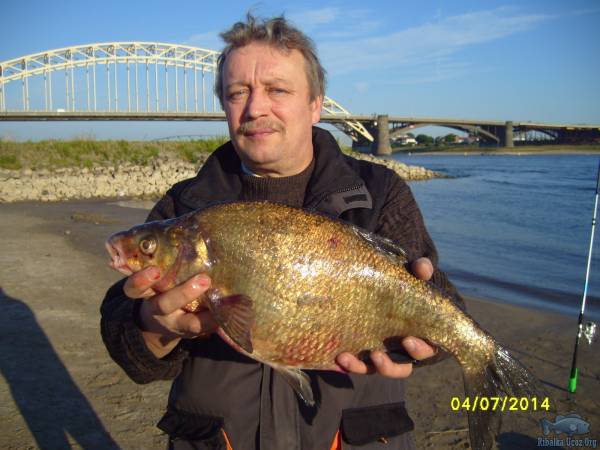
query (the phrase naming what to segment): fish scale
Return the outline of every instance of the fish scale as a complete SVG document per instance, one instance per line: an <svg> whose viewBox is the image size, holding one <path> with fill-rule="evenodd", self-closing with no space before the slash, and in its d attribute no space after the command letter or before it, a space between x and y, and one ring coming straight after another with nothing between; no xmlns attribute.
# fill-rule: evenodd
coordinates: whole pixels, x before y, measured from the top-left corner
<svg viewBox="0 0 600 450"><path fill-rule="evenodd" d="M163 222L151 222L114 235L106 243L113 260L112 265L127 274L151 265L159 265L165 280L157 282L164 291L202 271L211 277L211 287L203 299L190 305L185 309L209 308L220 326L219 335L237 350L256 360L271 366L283 376L306 403L314 404L310 381L303 370L340 370L334 360L339 353L348 352L358 355L377 349L395 350L402 336L417 336L450 353L462 367L466 396L471 397L525 396L541 398L545 395L534 377L448 297L431 283L417 279L407 271L404 253L392 242L345 223L300 209L267 202L234 202L214 206ZM468 411L472 448L490 449L501 424L498 411ZM153 248L151 255L141 250Z"/></svg>

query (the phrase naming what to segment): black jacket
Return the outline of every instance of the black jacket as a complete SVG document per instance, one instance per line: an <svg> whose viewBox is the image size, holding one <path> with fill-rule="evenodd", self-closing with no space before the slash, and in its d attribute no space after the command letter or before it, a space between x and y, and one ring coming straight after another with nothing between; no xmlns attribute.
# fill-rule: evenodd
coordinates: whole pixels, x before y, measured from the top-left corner
<svg viewBox="0 0 600 450"><path fill-rule="evenodd" d="M121 281L109 290L102 306L102 334L110 354L136 382L144 383L159 379L175 378L170 395L168 410L158 426L170 435L172 448L225 448L224 429L234 450L249 449L329 449L336 432L341 429L345 448L375 449L381 446L380 437L389 440L386 449L414 448L409 431L413 425L404 408L404 382L375 375L357 376L326 372L310 372L313 388L320 401L319 408L310 408L301 403L287 383L271 369L236 352L215 335L206 340L183 340L171 354L161 360L156 359L146 347L135 323L135 303L123 295ZM307 188L304 208L318 211L349 222L394 240L406 250L410 260L427 255L437 267L437 254L423 223L422 217L407 185L394 173L383 166L355 159L342 154L330 133L314 127L315 167ZM148 220L172 218L215 202L238 200L242 190L240 161L230 142L215 150L196 177L175 184L152 210ZM443 273L436 269L432 281L462 301Z"/></svg>

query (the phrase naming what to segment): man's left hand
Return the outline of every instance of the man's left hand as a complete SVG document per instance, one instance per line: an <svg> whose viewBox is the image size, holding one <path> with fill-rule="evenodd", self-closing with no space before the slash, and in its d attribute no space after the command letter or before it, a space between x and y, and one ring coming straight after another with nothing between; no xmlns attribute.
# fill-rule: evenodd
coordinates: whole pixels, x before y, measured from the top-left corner
<svg viewBox="0 0 600 450"><path fill-rule="evenodd" d="M373 367L370 367L362 361L350 353L344 352L337 356L336 362L341 368L350 373L363 374L376 372L384 376L395 378L406 378L412 373L413 367L413 363L394 363L384 351L373 351L370 356L373 363ZM407 353L415 360L422 360L431 357L436 354L437 349L419 338L409 336L402 339L402 344ZM410 270L412 274L418 278L425 280L429 280L433 274L434 269L431 261L427 258L420 258L410 263Z"/></svg>

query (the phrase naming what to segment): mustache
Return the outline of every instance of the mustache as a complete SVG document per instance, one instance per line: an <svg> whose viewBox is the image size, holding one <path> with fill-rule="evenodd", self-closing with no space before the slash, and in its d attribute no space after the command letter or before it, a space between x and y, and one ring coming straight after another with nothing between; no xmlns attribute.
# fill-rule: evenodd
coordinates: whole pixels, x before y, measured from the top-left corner
<svg viewBox="0 0 600 450"><path fill-rule="evenodd" d="M237 134L244 134L257 129L271 129L278 132L284 131L284 126L277 122L269 120L261 120L257 121L251 121L245 122L240 125L237 130Z"/></svg>

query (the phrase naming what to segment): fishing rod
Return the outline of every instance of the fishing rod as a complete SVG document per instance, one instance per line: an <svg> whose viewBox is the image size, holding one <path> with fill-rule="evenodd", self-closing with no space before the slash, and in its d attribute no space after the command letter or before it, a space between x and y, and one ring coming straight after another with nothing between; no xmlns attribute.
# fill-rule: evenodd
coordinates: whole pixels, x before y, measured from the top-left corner
<svg viewBox="0 0 600 450"><path fill-rule="evenodd" d="M584 331L584 317L587 295L590 270L596 222L596 218L600 188L600 160L597 175L597 180L594 209L592 223L590 242L588 254L586 273L580 312L578 322L578 330L576 338L569 381L568 389L570 393L574 393L576 390L579 371L577 364L577 359L578 347L581 336L584 334L590 344L595 333L595 325L592 321L587 323Z"/></svg>

